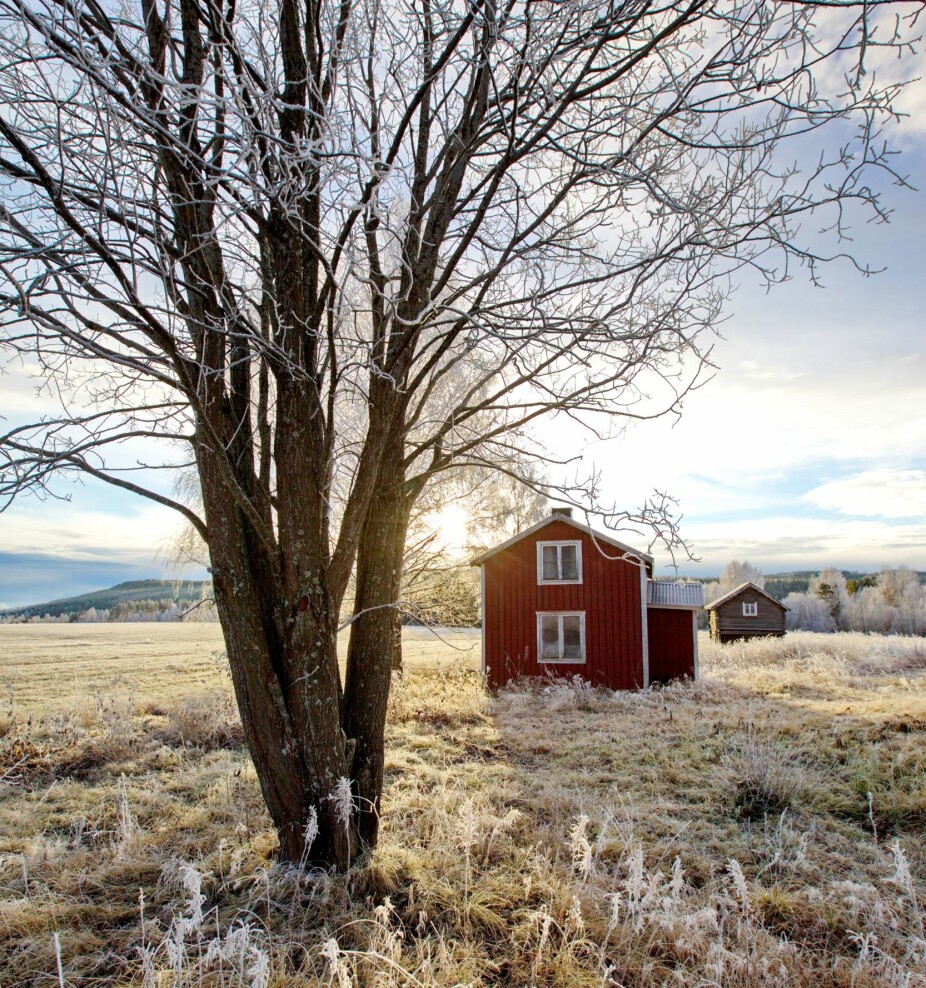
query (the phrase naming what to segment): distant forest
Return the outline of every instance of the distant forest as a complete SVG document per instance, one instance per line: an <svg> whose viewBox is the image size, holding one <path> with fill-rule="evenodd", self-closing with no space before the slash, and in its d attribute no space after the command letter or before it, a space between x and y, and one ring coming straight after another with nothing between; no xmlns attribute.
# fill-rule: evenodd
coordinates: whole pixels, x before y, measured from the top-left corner
<svg viewBox="0 0 926 988"><path fill-rule="evenodd" d="M790 593L806 593L814 580L818 577L820 570L807 570L764 575L764 590L781 600ZM840 570L852 592L867 587L877 587L879 573L869 573L858 571ZM708 584L718 581L718 576L694 577L686 578L693 582ZM926 586L926 571L915 571L920 583Z"/></svg>
<svg viewBox="0 0 926 988"><path fill-rule="evenodd" d="M9 610L0 613L0 619L7 622L38 621L45 620L57 623L72 621L99 622L115 622L180 620L185 613L205 598L211 585L208 581L176 581L151 579L124 582L112 587L71 597Z"/></svg>

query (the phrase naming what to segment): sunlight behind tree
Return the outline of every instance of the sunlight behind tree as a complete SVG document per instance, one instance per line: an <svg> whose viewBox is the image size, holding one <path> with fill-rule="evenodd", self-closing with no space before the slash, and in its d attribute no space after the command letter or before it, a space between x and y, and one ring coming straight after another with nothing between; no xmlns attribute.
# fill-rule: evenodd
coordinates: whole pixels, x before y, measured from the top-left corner
<svg viewBox="0 0 926 988"><path fill-rule="evenodd" d="M461 557L466 554L468 539L468 526L470 519L468 513L462 508L456 505L450 504L425 516L423 520L424 525L435 533L436 541L445 552L454 557Z"/></svg>

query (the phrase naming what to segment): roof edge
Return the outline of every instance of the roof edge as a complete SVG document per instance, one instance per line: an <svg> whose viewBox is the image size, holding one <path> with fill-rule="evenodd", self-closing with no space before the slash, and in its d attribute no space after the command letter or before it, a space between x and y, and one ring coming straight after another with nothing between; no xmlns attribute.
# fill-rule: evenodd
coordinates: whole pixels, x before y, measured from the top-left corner
<svg viewBox="0 0 926 988"><path fill-rule="evenodd" d="M538 522L518 533L499 545L485 552L471 560L469 565L476 566L484 564L487 560L518 542L554 522L561 522L568 525L589 536L595 541L601 541L613 547L618 548L652 566L653 562L653 557L630 546L604 533L594 530L590 526L571 518L560 515L551 514L545 517Z"/></svg>
<svg viewBox="0 0 926 988"><path fill-rule="evenodd" d="M751 581L746 581L725 594L704 606L705 610L712 610L724 603L729 599L746 589L751 588L787 612L791 609L780 600L761 588Z"/></svg>

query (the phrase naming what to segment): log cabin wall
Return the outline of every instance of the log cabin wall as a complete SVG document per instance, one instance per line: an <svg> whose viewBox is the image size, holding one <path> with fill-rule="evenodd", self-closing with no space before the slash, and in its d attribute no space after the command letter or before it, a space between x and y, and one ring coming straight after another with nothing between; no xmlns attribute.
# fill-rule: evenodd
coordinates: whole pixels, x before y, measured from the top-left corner
<svg viewBox="0 0 926 988"><path fill-rule="evenodd" d="M713 640L722 642L751 637L782 636L786 631L786 611L784 607L751 587L747 587L710 611L710 632ZM744 616L743 603L756 603L757 616Z"/></svg>

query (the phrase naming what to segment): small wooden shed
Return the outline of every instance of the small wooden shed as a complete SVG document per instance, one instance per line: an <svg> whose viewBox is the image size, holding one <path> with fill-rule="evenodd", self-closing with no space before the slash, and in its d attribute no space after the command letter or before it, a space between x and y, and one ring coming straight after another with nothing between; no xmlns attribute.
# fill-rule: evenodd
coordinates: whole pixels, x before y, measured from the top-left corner
<svg viewBox="0 0 926 988"><path fill-rule="evenodd" d="M711 640L724 643L740 639L759 637L783 636L786 631L786 615L789 608L776 598L752 582L746 582L705 606L709 614Z"/></svg>
<svg viewBox="0 0 926 988"><path fill-rule="evenodd" d="M615 689L635 689L684 677L697 678L698 667L696 614L702 604L701 584L675 584L652 580L653 557L574 520L568 510L556 509L553 514L472 561L482 570L483 675L488 686L494 689L519 676L580 676L593 684Z"/></svg>

